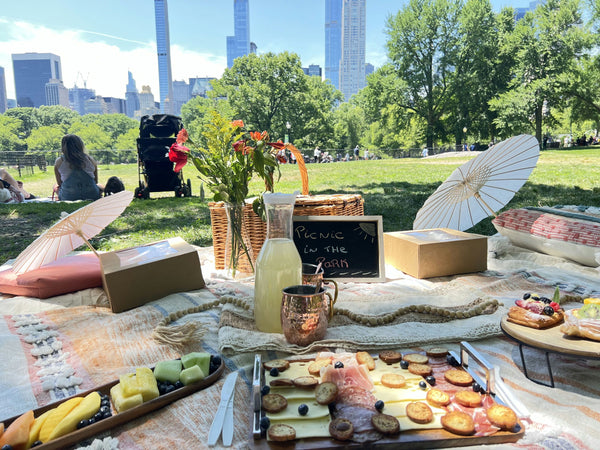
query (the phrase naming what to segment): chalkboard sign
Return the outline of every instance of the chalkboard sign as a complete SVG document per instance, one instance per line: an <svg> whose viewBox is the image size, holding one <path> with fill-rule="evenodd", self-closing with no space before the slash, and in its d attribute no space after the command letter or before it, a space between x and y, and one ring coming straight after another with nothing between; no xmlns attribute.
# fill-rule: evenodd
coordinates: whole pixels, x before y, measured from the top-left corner
<svg viewBox="0 0 600 450"><path fill-rule="evenodd" d="M382 216L293 216L293 238L303 263L317 264L322 263L325 278L341 279L341 281L350 281L373 282L385 281L384 266Z"/></svg>

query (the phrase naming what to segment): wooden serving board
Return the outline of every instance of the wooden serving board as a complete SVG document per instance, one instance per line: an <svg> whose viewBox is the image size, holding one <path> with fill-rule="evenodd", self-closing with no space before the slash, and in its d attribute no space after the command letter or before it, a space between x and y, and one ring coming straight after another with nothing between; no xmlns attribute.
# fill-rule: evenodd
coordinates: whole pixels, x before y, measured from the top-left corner
<svg viewBox="0 0 600 450"><path fill-rule="evenodd" d="M443 429L433 429L400 431L399 435L391 436L386 436L376 441L363 443L348 441L344 442L325 437L299 439L281 443L270 441L265 437L258 439L254 437L251 430L250 439L253 448L269 450L278 449L323 449L346 448L411 449L450 448L455 447L510 443L516 442L524 436L526 430L520 420L514 431L498 431L488 436L460 436L449 432ZM294 362L311 361L310 359L299 359ZM251 424L255 414L251 412ZM263 368L262 380L265 380Z"/></svg>
<svg viewBox="0 0 600 450"><path fill-rule="evenodd" d="M539 348L543 350L588 358L600 358L600 342L595 341L580 337L566 335L560 331L560 324L550 328L544 329L536 329L510 322L504 317L501 321L501 328L507 335L521 343L532 347Z"/></svg>
<svg viewBox="0 0 600 450"><path fill-rule="evenodd" d="M153 411L161 408L173 402L211 385L220 378L224 370L224 363L222 362L218 369L207 377L199 381L175 390L123 412L117 413L112 406L113 415L64 436L35 447L35 449L45 450L62 449L72 446L84 440L106 431L117 427ZM83 397L92 392L96 391L108 395L110 394L110 389L120 381L116 380L88 391L76 394L77 397ZM34 410L34 417L38 417L45 412L58 406L67 399L65 399L49 404ZM3 422L6 427L19 416L16 416Z"/></svg>

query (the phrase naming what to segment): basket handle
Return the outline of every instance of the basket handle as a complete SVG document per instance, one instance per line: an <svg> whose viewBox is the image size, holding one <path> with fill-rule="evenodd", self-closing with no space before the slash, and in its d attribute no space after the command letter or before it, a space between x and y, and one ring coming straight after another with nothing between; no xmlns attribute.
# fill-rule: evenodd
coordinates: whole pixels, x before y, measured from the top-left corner
<svg viewBox="0 0 600 450"><path fill-rule="evenodd" d="M304 159L302 154L293 144L289 143L285 145L286 149L290 150L291 154L292 152L296 158L297 163L301 178L302 186L302 192L301 190L302 195L309 195L308 180L308 176L306 167Z"/></svg>

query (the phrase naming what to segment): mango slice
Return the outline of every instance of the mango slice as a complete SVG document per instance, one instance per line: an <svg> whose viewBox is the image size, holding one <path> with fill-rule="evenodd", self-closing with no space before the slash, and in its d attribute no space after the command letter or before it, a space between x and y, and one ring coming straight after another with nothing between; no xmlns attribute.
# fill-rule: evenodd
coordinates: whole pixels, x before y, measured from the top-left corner
<svg viewBox="0 0 600 450"><path fill-rule="evenodd" d="M78 405L61 420L51 433L48 439L52 440L65 435L76 430L77 425L81 420L88 419L96 414L100 407L101 402L101 398L98 392L93 392L84 397L83 400Z"/></svg>
<svg viewBox="0 0 600 450"><path fill-rule="evenodd" d="M83 397L74 397L63 402L58 407L53 409L44 422L40 430L39 439L44 443L48 442L50 435L54 429L62 420L68 414L83 401Z"/></svg>
<svg viewBox="0 0 600 450"><path fill-rule="evenodd" d="M35 419L30 429L28 442L26 448L30 448L33 444L35 442L39 440L39 435L41 428L48 416L52 413L53 409L50 409Z"/></svg>

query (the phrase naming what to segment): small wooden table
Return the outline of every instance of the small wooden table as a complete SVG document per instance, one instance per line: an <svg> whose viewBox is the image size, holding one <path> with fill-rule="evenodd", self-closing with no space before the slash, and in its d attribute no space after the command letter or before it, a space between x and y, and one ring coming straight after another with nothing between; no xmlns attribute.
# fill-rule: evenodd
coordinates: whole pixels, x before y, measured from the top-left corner
<svg viewBox="0 0 600 450"><path fill-rule="evenodd" d="M550 353L555 353L577 357L584 359L600 359L600 342L578 337L572 337L566 335L560 331L560 325L545 329L536 329L509 322L505 316L501 321L501 328L504 333L518 343L524 373L527 378L532 381L539 384L551 387L555 387L549 356ZM523 345L538 349L545 352L547 366L550 379L550 384L545 383L531 378L528 374L526 365L522 349Z"/></svg>

